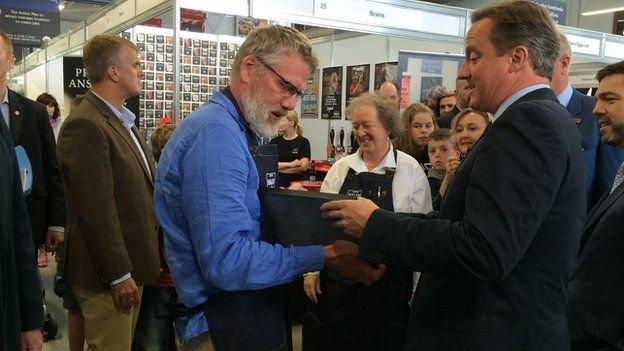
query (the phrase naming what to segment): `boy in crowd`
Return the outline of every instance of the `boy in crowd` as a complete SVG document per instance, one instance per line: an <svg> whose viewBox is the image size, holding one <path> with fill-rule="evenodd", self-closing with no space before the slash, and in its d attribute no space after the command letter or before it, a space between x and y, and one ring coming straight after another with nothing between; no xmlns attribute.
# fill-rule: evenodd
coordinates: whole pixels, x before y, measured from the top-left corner
<svg viewBox="0 0 624 351"><path fill-rule="evenodd" d="M431 165L431 168L428 173L428 179L431 191L434 212L439 209L442 197L440 194L440 188L446 173L448 161L449 158L459 158L459 151L455 142L452 137L449 129L443 128L435 129L429 136L428 143L428 152Z"/></svg>

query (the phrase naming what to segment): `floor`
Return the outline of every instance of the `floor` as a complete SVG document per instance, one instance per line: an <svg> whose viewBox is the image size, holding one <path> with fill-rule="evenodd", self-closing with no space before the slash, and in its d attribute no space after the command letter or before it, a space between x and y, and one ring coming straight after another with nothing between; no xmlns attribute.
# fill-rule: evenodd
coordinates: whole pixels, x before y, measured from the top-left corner
<svg viewBox="0 0 624 351"><path fill-rule="evenodd" d="M58 332L56 339L48 341L44 344L43 351L69 351L68 347L66 333L66 325L67 321L66 317L66 313L62 306L62 300L53 293L53 278L56 271L56 264L52 262L49 266L40 270L44 287L46 291L46 303L48 311L52 313L57 320L58 328ZM295 351L301 351L301 325L297 325L293 327L293 344ZM54 259L49 260L54 261Z"/></svg>

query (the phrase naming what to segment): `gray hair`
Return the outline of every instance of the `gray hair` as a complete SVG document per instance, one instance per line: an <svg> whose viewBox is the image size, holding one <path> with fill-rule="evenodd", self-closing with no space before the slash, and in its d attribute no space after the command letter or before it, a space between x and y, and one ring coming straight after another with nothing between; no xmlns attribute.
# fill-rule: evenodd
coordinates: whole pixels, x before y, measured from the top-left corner
<svg viewBox="0 0 624 351"><path fill-rule="evenodd" d="M571 58L572 56L572 52L570 44L566 36L562 31L558 31L558 40L559 38L560 51L559 56L567 55L567 56Z"/></svg>
<svg viewBox="0 0 624 351"><path fill-rule="evenodd" d="M529 59L537 75L551 79L555 63L559 56L560 48L557 28L546 10L541 6L528 1L514 1L489 5L472 13L471 18L472 24L487 18L492 19L493 25L489 38L491 42L495 47L499 55L503 55L507 51L518 46L523 46L527 48Z"/></svg>
<svg viewBox="0 0 624 351"><path fill-rule="evenodd" d="M124 46L128 47L138 53L138 50L135 44L124 38L117 36L103 34L95 36L87 42L83 50L84 66L87 72L87 76L92 84L98 83L104 80L108 67L119 64L120 55Z"/></svg>
<svg viewBox="0 0 624 351"><path fill-rule="evenodd" d="M236 76L239 72L242 61L246 56L253 55L270 64L289 54L296 53L300 54L306 62L311 73L317 68L319 62L317 57L313 51L311 43L306 37L294 28L277 25L273 25L252 30L247 37L245 41L241 46L236 56L232 65L232 77Z"/></svg>

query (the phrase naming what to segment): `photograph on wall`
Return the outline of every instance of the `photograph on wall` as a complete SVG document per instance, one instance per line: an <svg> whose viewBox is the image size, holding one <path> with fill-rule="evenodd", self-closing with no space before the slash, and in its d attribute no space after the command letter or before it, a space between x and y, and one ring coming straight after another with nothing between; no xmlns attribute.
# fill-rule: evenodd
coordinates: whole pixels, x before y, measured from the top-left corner
<svg viewBox="0 0 624 351"><path fill-rule="evenodd" d="M342 67L329 67L322 70L322 91L321 114L321 119L341 119L342 113Z"/></svg>
<svg viewBox="0 0 624 351"><path fill-rule="evenodd" d="M200 33L204 32L204 25L206 17L206 13L202 11L182 8L180 15L180 29L183 31L200 32Z"/></svg>
<svg viewBox="0 0 624 351"><path fill-rule="evenodd" d="M375 65L374 91L377 91L382 84L387 81L395 82L396 84L397 76L398 62L387 62L385 63L379 63Z"/></svg>
<svg viewBox="0 0 624 351"><path fill-rule="evenodd" d="M303 95L301 99L302 103L301 112L301 118L318 118L317 110L318 108L319 84L318 82L319 72L318 68L309 78L306 84L306 88Z"/></svg>
<svg viewBox="0 0 624 351"><path fill-rule="evenodd" d="M364 93L369 91L369 84L370 64L365 64L363 65L356 65L347 67L347 74L346 81L348 82L346 94L347 94L347 99L346 106L349 106L350 102L355 98Z"/></svg>
<svg viewBox="0 0 624 351"><path fill-rule="evenodd" d="M426 97L427 93L433 86L438 85L442 85L443 80L441 76L423 76L425 77L421 77L420 92L420 101L426 101Z"/></svg>
<svg viewBox="0 0 624 351"><path fill-rule="evenodd" d="M396 83L397 79L397 74L398 62L386 62L382 63L375 64L375 79L374 86L376 92L379 88L384 82L388 81Z"/></svg>
<svg viewBox="0 0 624 351"><path fill-rule="evenodd" d="M258 19L250 17L244 17L236 16L236 36L247 36L250 31L257 28L266 27L268 24L268 20Z"/></svg>

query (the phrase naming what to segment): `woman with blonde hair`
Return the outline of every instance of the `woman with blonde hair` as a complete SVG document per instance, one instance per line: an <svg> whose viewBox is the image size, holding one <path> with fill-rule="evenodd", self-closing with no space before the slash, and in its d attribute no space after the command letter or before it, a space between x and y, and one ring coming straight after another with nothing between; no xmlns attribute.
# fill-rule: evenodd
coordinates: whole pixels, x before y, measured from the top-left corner
<svg viewBox="0 0 624 351"><path fill-rule="evenodd" d="M310 143L308 139L303 136L303 129L299 124L297 112L291 111L280 119L279 126L280 135L272 140L270 144L276 144L278 148L278 185L281 187L288 187L291 182L295 180L301 180L305 178L304 174L308 169L311 156Z"/></svg>
<svg viewBox="0 0 624 351"><path fill-rule="evenodd" d="M423 103L414 103L406 108L402 115L403 124L405 128L405 132L400 136L396 142L397 149L404 152L413 157L419 162L424 169L426 169L425 164L429 164L429 159L427 145L429 136L437 127L435 119L435 115L433 111Z"/></svg>
<svg viewBox="0 0 624 351"><path fill-rule="evenodd" d="M459 157L452 156L447 159L446 171L439 190L439 195L444 196L447 188L453 177L455 171L463 158L465 158L470 150L483 134L490 122L490 117L489 113L468 108L458 114L451 123L451 134L453 135L459 151Z"/></svg>

